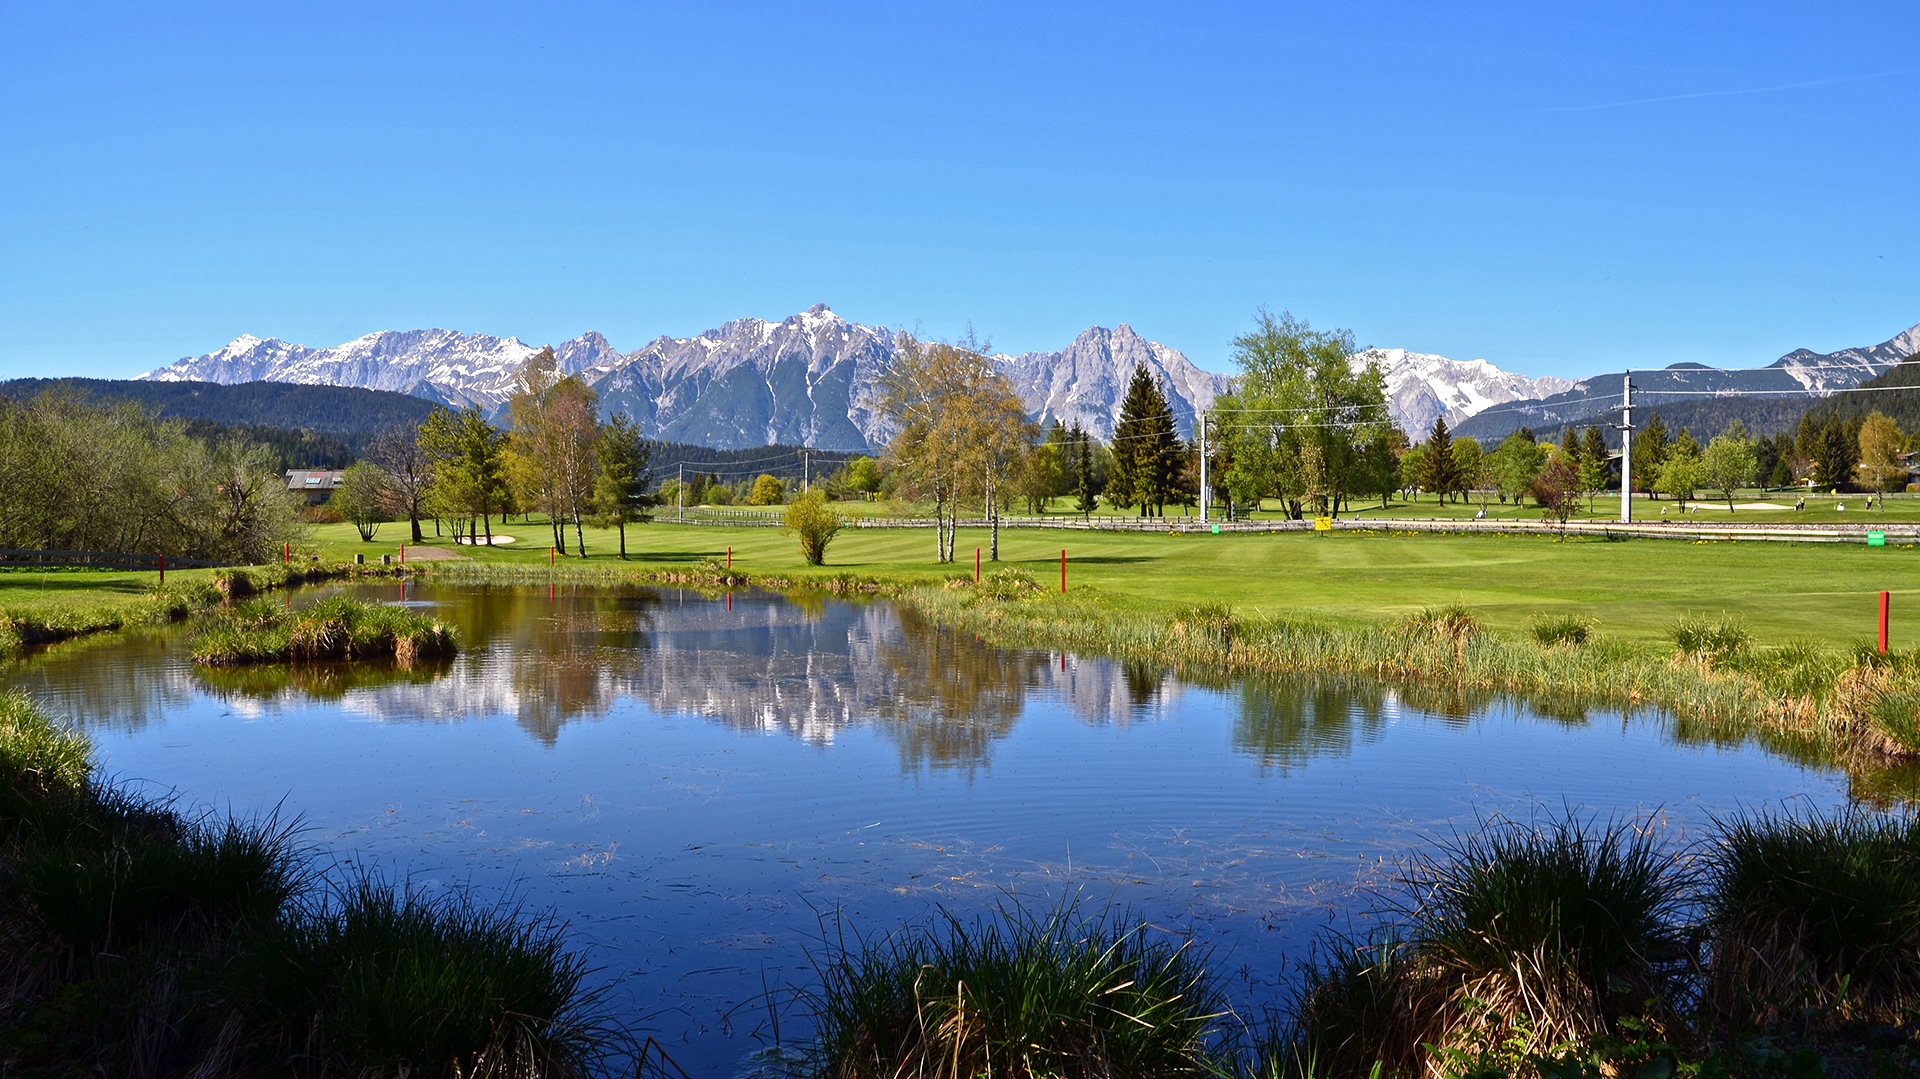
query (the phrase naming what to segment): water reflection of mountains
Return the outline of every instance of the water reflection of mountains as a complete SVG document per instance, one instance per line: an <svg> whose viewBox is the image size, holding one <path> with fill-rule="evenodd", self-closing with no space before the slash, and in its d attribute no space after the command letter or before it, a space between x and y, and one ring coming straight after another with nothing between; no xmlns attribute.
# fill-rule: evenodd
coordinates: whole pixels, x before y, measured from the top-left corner
<svg viewBox="0 0 1920 1079"><path fill-rule="evenodd" d="M417 589L461 634L463 653L449 665L410 671L372 666L326 665L203 672L185 661L183 634L133 634L51 650L10 671L6 680L35 691L87 726L139 727L204 693L245 714L269 714L319 701L390 722L434 722L503 714L549 745L569 721L604 717L620 700L640 701L658 712L696 715L736 730L780 734L825 747L850 727L872 727L897 746L903 768L982 766L1032 703L1065 708L1085 723L1122 726L1155 720L1179 710L1189 687L1151 667L994 648L887 603L797 602L764 593L735 594L731 602L674 590ZM1369 681L1287 681L1215 685L1234 717L1233 746L1264 769L1285 771L1317 757L1346 755L1379 738L1402 709L1463 723L1508 705L1485 696L1392 687ZM1527 711L1550 722L1584 723L1585 709L1529 701Z"/></svg>

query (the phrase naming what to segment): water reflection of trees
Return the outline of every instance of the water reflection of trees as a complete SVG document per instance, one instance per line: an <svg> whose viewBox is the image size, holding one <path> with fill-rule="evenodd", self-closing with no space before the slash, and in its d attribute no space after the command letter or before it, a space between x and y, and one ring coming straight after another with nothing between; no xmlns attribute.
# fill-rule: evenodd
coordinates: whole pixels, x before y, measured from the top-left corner
<svg viewBox="0 0 1920 1079"><path fill-rule="evenodd" d="M0 676L9 687L23 689L48 704L56 715L87 729L138 730L163 717L167 711L192 699L196 689L188 666L169 651L169 643L178 630L149 630L75 639L48 647L6 666Z"/></svg>

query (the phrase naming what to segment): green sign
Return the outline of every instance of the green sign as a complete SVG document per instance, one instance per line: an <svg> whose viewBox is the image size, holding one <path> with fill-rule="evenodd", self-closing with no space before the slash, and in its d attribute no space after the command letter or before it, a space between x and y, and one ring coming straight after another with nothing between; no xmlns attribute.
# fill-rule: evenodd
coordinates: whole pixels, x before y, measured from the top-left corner
<svg viewBox="0 0 1920 1079"><path fill-rule="evenodd" d="M1880 531L1871 531L1867 533L1867 542L1868 546L1883 547L1886 545L1886 537L1884 532Z"/></svg>
<svg viewBox="0 0 1920 1079"><path fill-rule="evenodd" d="M1211 533L1215 535L1220 534L1220 526L1217 524L1213 524L1211 528Z"/></svg>

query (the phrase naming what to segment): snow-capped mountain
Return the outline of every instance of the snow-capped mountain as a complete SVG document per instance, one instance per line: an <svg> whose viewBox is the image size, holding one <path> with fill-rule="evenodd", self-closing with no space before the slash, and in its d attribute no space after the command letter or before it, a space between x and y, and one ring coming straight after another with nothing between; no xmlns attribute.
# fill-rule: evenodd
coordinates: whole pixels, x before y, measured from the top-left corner
<svg viewBox="0 0 1920 1079"><path fill-rule="evenodd" d="M514 374L537 350L513 337L503 338L438 329L371 333L336 347L318 349L245 334L214 353L183 359L141 377L147 380L231 383L265 381L362 387L406 393L457 406L497 407L511 394ZM600 358L596 345L613 352L600 335L592 333L556 349L570 371L582 370L590 360Z"/></svg>
<svg viewBox="0 0 1920 1079"><path fill-rule="evenodd" d="M1876 345L1844 349L1822 355L1803 348L1786 354L1763 368L1723 369L1684 361L1660 370L1632 371L1635 407L1643 409L1667 408L1670 420L1676 407L1692 406L1720 397L1775 404L1796 398L1809 403L1883 373L1920 349L1920 324ZM1621 396L1625 371L1582 378L1567 390L1535 400L1521 400L1489 408L1461 428L1460 434L1481 439L1498 439L1523 426L1539 430L1610 422ZM1720 414L1716 422L1725 423L1728 414Z"/></svg>
<svg viewBox="0 0 1920 1079"><path fill-rule="evenodd" d="M1040 424L1077 422L1102 438L1110 438L1128 382L1136 366L1144 366L1169 392L1176 425L1183 435L1189 433L1197 411L1210 407L1215 397L1228 391L1228 377L1199 369L1181 351L1143 338L1124 323L1111 330L1096 326L1083 331L1064 350L997 357L1030 412Z"/></svg>
<svg viewBox="0 0 1920 1079"><path fill-rule="evenodd" d="M1449 427L1455 427L1469 417L1492 406L1519 400L1532 400L1563 392L1574 385L1572 380L1553 377L1532 378L1504 371L1484 359L1462 361L1395 348L1373 350L1352 357L1356 369L1370 359L1379 364L1385 379L1389 410L1401 429L1417 440L1432 429L1435 419L1444 415Z"/></svg>
<svg viewBox="0 0 1920 1079"><path fill-rule="evenodd" d="M554 347L562 370L580 374L599 392L604 412L624 411L638 420L648 436L721 448L747 448L777 443L862 451L879 447L890 434L873 407L870 391L894 358L898 335L893 330L849 322L821 304L779 322L740 318L691 338L662 337L625 355L594 331ZM392 390L454 405L498 410L512 392L515 372L537 349L518 340L437 330L377 332L333 348L320 349L246 335L205 356L186 358L141 377L151 380L233 383L263 380ZM1110 438L1128 377L1142 363L1169 388L1177 421L1182 429L1227 386L1225 377L1202 371L1177 350L1145 339L1123 324L1114 329L1091 327L1063 350L996 357L1038 421L1080 422L1101 437Z"/></svg>

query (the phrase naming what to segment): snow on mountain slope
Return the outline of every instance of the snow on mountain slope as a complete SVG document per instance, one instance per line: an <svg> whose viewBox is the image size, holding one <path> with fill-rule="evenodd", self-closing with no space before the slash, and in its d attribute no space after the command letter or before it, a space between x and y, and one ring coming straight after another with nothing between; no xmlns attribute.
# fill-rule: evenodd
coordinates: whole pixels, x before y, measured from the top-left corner
<svg viewBox="0 0 1920 1079"><path fill-rule="evenodd" d="M686 338L663 337L625 355L595 331L554 346L563 371L580 374L600 393L603 410L628 412L650 437L732 449L780 443L863 450L878 448L890 436L870 397L878 379L894 360L897 334L891 329L849 322L822 304L777 322L746 317ZM153 380L233 383L264 380L394 390L457 406L476 405L495 413L510 395L516 371L537 349L517 339L433 329L372 333L332 348L317 348L245 335L204 356L185 358L142 377ZM1201 370L1177 349L1146 339L1126 325L1087 328L1063 349L995 356L1032 416L1040 423L1080 423L1101 438L1110 438L1131 372L1143 365L1168 388L1179 430L1190 433L1193 416L1229 388L1227 376ZM1558 393L1572 383L1512 375L1483 360L1464 362L1391 348L1372 353L1382 364L1395 417L1416 438L1443 412L1452 424L1492 405Z"/></svg>
<svg viewBox="0 0 1920 1079"><path fill-rule="evenodd" d="M1353 357L1356 369L1370 357L1380 364L1385 379L1390 412L1403 430L1416 440L1425 436L1438 416L1444 415L1450 429L1483 409L1517 400L1534 400L1572 388L1573 380L1551 377L1533 378L1504 371L1484 359L1466 361L1397 349L1377 349Z"/></svg>
<svg viewBox="0 0 1920 1079"><path fill-rule="evenodd" d="M1818 354L1803 348L1789 353L1769 366L1783 370L1811 393L1824 395L1859 384L1882 373L1920 350L1920 323L1877 345L1845 349L1826 354Z"/></svg>
<svg viewBox="0 0 1920 1079"><path fill-rule="evenodd" d="M1176 426L1183 435L1189 432L1197 412L1210 406L1217 395L1227 392L1228 377L1200 370L1181 351L1143 338L1124 323L1111 330L1096 326L1083 331L1064 350L995 357L1009 376L1029 412L1039 423L1078 423L1101 438L1111 438L1126 387L1136 366L1144 366L1168 390Z"/></svg>

